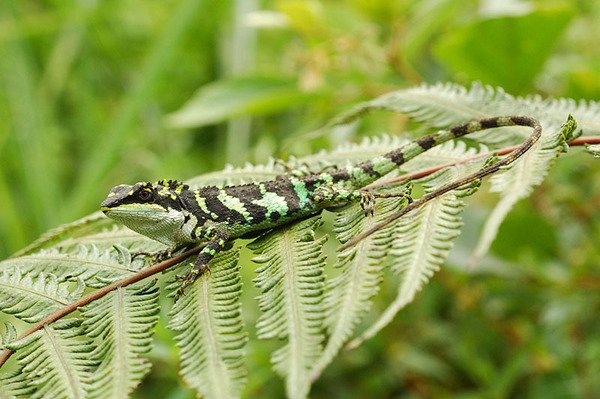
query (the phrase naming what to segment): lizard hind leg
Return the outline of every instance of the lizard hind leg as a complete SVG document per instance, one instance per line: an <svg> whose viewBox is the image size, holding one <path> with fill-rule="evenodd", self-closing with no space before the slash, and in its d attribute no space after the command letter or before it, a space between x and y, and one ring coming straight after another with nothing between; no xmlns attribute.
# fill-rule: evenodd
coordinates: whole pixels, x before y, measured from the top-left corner
<svg viewBox="0 0 600 399"><path fill-rule="evenodd" d="M402 187L402 189L392 192L375 192L371 190L360 190L360 205L365 213L365 216L372 215L370 216L374 216L375 200L379 198L398 198L405 199L409 204L413 202L411 195L412 189L412 184L409 184Z"/></svg>

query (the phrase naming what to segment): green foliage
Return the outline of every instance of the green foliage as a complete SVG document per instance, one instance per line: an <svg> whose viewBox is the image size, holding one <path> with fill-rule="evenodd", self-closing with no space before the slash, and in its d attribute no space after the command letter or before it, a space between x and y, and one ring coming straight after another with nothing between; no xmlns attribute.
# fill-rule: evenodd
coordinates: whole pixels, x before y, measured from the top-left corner
<svg viewBox="0 0 600 399"><path fill-rule="evenodd" d="M176 128L185 128L202 126L224 121L233 117L248 114L259 115L276 113L291 107L300 105L309 101L311 96L299 90L295 82L290 78L259 77L246 77L227 80L204 86L178 111L166 117L166 123L170 126Z"/></svg>
<svg viewBox="0 0 600 399"><path fill-rule="evenodd" d="M44 327L30 336L25 341L10 345L11 349L17 350L17 361L21 367L20 371L21 387L33 388L31 397L84 397L89 390L90 384L90 369L96 364L89 354L93 347L90 339L85 336L79 320L73 319L66 319Z"/></svg>
<svg viewBox="0 0 600 399"><path fill-rule="evenodd" d="M326 317L325 324L329 336L325 347L317 362L312 367L311 379L315 381L338 353L372 305L372 298L376 295L383 278L383 261L387 254L393 240L396 223L392 223L354 246L337 255L337 260L333 267L340 270L340 275L330 279L327 284L325 292L324 304ZM384 220L398 210L400 204L396 201L385 200L380 202L375 210L376 218L363 218L364 211L357 205L351 205L351 209L336 212L333 230L340 242L344 243L353 237L368 229L378 222Z"/></svg>
<svg viewBox="0 0 600 399"><path fill-rule="evenodd" d="M211 264L213 270L210 275L202 276L187 294L176 303L171 312L172 319L169 326L176 332L175 341L181 352L181 376L186 383L205 398L227 398L238 397L246 379L246 371L244 361L244 348L247 338L241 318L241 304L240 300L241 284L238 260L238 250L234 249L219 255ZM180 285L176 279L171 285L173 294Z"/></svg>
<svg viewBox="0 0 600 399"><path fill-rule="evenodd" d="M495 86L501 86L511 92L519 94L526 93L530 90L535 77L540 73L554 46L573 17L571 9L566 3L558 7L545 7L533 12L519 15L490 17L475 21L450 33L438 42L435 51L442 63L448 65L455 73L465 73L471 78L483 81ZM491 41L494 45L490 46Z"/></svg>
<svg viewBox="0 0 600 399"><path fill-rule="evenodd" d="M158 290L155 286L155 280L147 284L116 289L106 296L81 309L84 320L82 326L89 338L96 340L96 345L88 344L94 348L88 356L93 363L99 367L88 377L88 386L84 395L93 398L102 398L127 397L145 376L149 372L151 365L146 356L151 349L155 325L158 319Z"/></svg>
<svg viewBox="0 0 600 399"><path fill-rule="evenodd" d="M59 280L57 275L40 272L34 277L29 273L24 274L16 267L4 266L0 276L0 310L5 313L11 314L27 322L32 323L39 321L48 315L72 302L80 296L84 287L82 281L78 280L78 289L72 293L68 292L67 284Z"/></svg>
<svg viewBox="0 0 600 399"><path fill-rule="evenodd" d="M260 238L249 245L257 256L253 259L259 266L255 282L261 293L258 299L262 313L256 323L257 335L259 339L285 339L287 343L272 354L271 359L275 370L286 378L286 390L289 398L305 398L310 388L309 372L321 349L323 316L323 271L325 259L322 255L322 247L328 237L315 239L314 231L321 223L320 218L316 217L293 224L290 228L279 229Z"/></svg>
<svg viewBox="0 0 600 399"><path fill-rule="evenodd" d="M193 395L179 386L212 393L219 381L200 377L219 370L225 388L246 397L282 397L283 385L312 384L311 397L595 397L599 389L598 259L600 259L599 175L597 160L576 149L554 163L555 156L563 153L559 127L569 112L575 116L584 133L598 135L600 108L600 2L594 1L266 0L258 10L243 9L254 2L213 2L199 0L117 2L0 1L0 344L19 350L0 373L0 398L55 394L58 397L84 391L86 396L110 395L111 383L124 377L129 395L183 397ZM227 162L243 165L186 179L197 185L269 179L284 170L271 157L303 156L289 164L306 162L313 169L379 155L410 137L398 138L408 130L414 136L425 127L445 127L458 121L513 112L539 117L544 123L545 142L493 182L503 201L490 213L489 183L463 208L461 236L441 242L441 255L453 244L449 259L415 265L414 274L445 264L400 316L355 351L337 354L349 340L374 327L378 318L402 296L417 291L424 283L403 292L398 257L409 259L401 242L383 234L369 238L345 254L333 254L334 234L340 242L374 222L354 207L324 213L325 224L313 233L318 241L326 233L329 240L320 253L328 258L319 275L323 279L312 369L306 370L302 357L287 384L278 382L271 371L271 351L293 345L286 337L276 343L255 338L254 327L263 313L251 297L256 294L248 251L241 251L239 263L229 257L222 287L203 286L207 293L214 287L225 313L202 314L207 319L178 319L164 310L155 328L155 312L159 299L164 309L171 303L145 284L121 290L128 300L115 308L117 313L99 321L119 295L113 293L62 322L51 324L27 340L18 341L27 325L85 293L132 274L144 266L131 252L156 251L164 247L115 225L98 213L79 219L96 208L111 185L159 178L184 178L220 168ZM483 133L464 143L428 152L404 168L406 173L486 152L522 140L526 130L506 129ZM202 337L185 331L200 331L213 319L221 333L212 342L225 364L202 363L210 349L194 349L188 343ZM344 114L348 123L314 131L332 116L361 101L407 86L428 83L362 103L359 114ZM406 237L425 248L433 242L409 235L428 226L441 233L445 219L399 221L406 224ZM192 297L182 311L188 316L218 302L216 294ZM403 204L380 200L374 220ZM360 142L360 134L377 135L361 144L339 146L330 153L315 153L346 141ZM167 123L184 111L194 123L175 128ZM34 357L48 372L46 380L25 363ZM481 239L477 265L464 266L472 256L474 243ZM482 82L469 87L432 84L437 81ZM122 320L135 327L119 337L113 334ZM176 379L177 359L190 366ZM391 117L376 110L382 108L409 114ZM453 209L455 192L439 200ZM48 232L33 242L43 232L64 222L77 221ZM422 192L424 182L415 182L415 194ZM492 84L526 97L513 97ZM526 162L538 172L534 176L524 168ZM100 375L107 387L92 384ZM245 326L239 331L241 305ZM130 304L145 304L143 310L132 309ZM483 240L482 226L492 226ZM400 235L400 225L388 226ZM176 329L176 341L166 326ZM366 118L353 118L372 109ZM598 155L597 144L587 148Z"/></svg>
<svg viewBox="0 0 600 399"><path fill-rule="evenodd" d="M437 198L426 204L417 211L413 217L399 219L397 227L393 233L394 238L390 252L393 258L392 271L400 276L401 280L397 290L397 296L373 325L358 338L349 343L351 347L356 347L364 340L372 337L384 327L389 324L400 310L409 303L413 301L414 297L442 265L460 232L462 225L460 214L465 205L461 198L472 194L477 190L469 185L460 189ZM470 165L442 171L422 180L426 193L430 192L451 182L461 175L469 175L481 166L475 163ZM441 148L437 151L439 155L452 154Z"/></svg>
<svg viewBox="0 0 600 399"><path fill-rule="evenodd" d="M588 151L596 157L600 157L600 145L596 144L597 145L587 145L586 147Z"/></svg>
<svg viewBox="0 0 600 399"><path fill-rule="evenodd" d="M428 202L409 217L399 219L337 256L337 261L329 263L325 247L329 235L322 235L322 218L318 216L274 230L248 244L258 265L254 282L260 292L257 303L260 314L253 322L258 340L283 342L270 356L273 369L286 380L287 397L306 398L312 386L351 338L352 348L378 333L411 301L446 260L462 227L463 198L476 192L481 182L477 181ZM7 395L44 395L100 397L128 397L150 370L147 354L151 349L157 321L159 291L154 282L117 289L81 309L81 314L44 327L21 341L17 339L14 327L8 323L2 341L4 346L17 351L16 374L5 375ZM158 245L115 227L94 215L50 231L19 255L0 262L4 284L0 284L1 310L31 324L80 297L85 286L94 289L130 275L144 265L130 254L132 250L151 251ZM220 255L211 266L212 272L203 276L171 310L169 326L176 334L174 339L180 349L181 375L185 383L206 398L240 397L248 375L251 380L256 370L247 370L246 345L248 333L242 321L241 280L238 250L234 249ZM532 185L540 185L554 159L568 149L566 142L575 138L573 119L561 128L556 127L557 116L544 110L546 106L564 114L572 112L587 116L584 126L597 124L597 104L574 104L568 101L545 102L536 98L520 99L476 85L470 92L458 86L437 86L395 92L362 104L335 119L327 126L352 125L369 110L380 109L404 112L432 125L459 118L460 112L484 113L491 104L508 110L526 102L546 127L541 141L507 169L494 175L490 190L501 194L500 209L509 211L502 201L516 191L519 198L530 194ZM482 145L473 149L461 142L440 145L405 165L402 172L415 172L431 166L473 157L471 162L460 164L414 180L416 192L431 192L498 160ZM333 210L333 233L342 244L380 221L387 220L408 201L401 197L378 201L375 216L365 216L357 204ZM343 160L355 162L386 151L400 140L383 137L294 161L314 166L336 164ZM267 166L233 169L193 179L193 184L231 183L272 177L280 166L272 161ZM397 295L375 319L365 323L380 288L390 286ZM166 286L170 297L179 284L173 278ZM48 367L49 373L36 378L37 367ZM505 216L491 212L491 221L498 224ZM480 135L476 141L492 142L490 135ZM384 190L402 190L390 181ZM486 241L496 233L482 230ZM512 127L514 138L523 133ZM384 279L387 268L394 273ZM497 133L511 132L507 127Z"/></svg>

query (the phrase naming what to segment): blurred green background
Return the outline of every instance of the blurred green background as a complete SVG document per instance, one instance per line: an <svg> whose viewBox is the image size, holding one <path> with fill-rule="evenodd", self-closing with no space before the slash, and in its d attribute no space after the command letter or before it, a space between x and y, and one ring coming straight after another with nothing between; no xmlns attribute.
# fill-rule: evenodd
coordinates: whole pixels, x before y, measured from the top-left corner
<svg viewBox="0 0 600 399"><path fill-rule="evenodd" d="M1 0L0 5L0 259L10 255L49 228L94 212L110 187L119 183L162 178L185 178L221 168L226 164L263 163L270 157L307 154L356 137L346 131L327 136L309 134L338 112L388 91L425 82L450 81L466 84L478 80L517 95L537 94L592 100L600 98L600 2L593 0L565 1L470 0L222 1L194 0L95 0L63 1ZM545 398L600 397L600 176L598 161L577 149L559 161L544 184L506 219L490 256L475 271L451 266L440 272L419 296L381 336L337 360L313 389L313 397L438 397L485 398L518 397ZM168 332L159 332L159 346L153 355L155 368L137 395L145 397L161 392L174 398L191 395L179 387L175 370L168 365L174 358L174 350L160 340ZM464 217L467 224L451 260L456 265L464 263L492 197L481 194ZM283 385L271 374L251 374L247 396L281 397ZM404 119L369 118L357 134L401 133ZM395 294L384 291L378 300L383 303Z"/></svg>

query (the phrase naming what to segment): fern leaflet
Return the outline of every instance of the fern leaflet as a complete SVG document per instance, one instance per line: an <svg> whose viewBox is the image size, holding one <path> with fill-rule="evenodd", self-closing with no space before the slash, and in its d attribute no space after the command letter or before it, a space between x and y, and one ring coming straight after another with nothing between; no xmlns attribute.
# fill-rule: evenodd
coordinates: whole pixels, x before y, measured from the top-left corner
<svg viewBox="0 0 600 399"><path fill-rule="evenodd" d="M83 330L80 326L80 320L71 318L59 321L51 325L47 325L33 334L25 340L14 344L11 349L17 349L17 361L20 367L20 374L25 376L24 381L33 391L30 398L79 398L86 397L86 393L89 387L90 372L97 364L90 358L91 340L85 337Z"/></svg>
<svg viewBox="0 0 600 399"><path fill-rule="evenodd" d="M322 223L318 216L307 220L301 221L283 229L279 229L259 238L249 245L257 256L253 260L260 265L255 282L261 293L258 299L262 313L256 324L258 337L262 339L286 339L286 344L273 353L271 358L275 370L286 378L286 387L287 395L292 398L305 398L310 388L310 371L321 350L323 314L322 304L323 292L323 269L325 261L321 249L327 237L316 239L313 230Z"/></svg>
<svg viewBox="0 0 600 399"><path fill-rule="evenodd" d="M97 287L105 285L107 281L113 281L126 275L130 275L135 268L131 263L131 257L126 257L129 261L123 262L123 254L129 251L119 245L117 250L112 248L103 250L94 245L85 246L81 245L68 252L64 252L56 248L45 249L37 253L6 259L0 263L0 268L7 270L20 270L34 276L41 270L54 275L61 281L79 278L84 281L87 285Z"/></svg>
<svg viewBox="0 0 600 399"><path fill-rule="evenodd" d="M13 399L19 397L25 397L30 398L35 391L35 387L29 386L24 374L17 371L10 374L6 373L0 373L0 399Z"/></svg>
<svg viewBox="0 0 600 399"><path fill-rule="evenodd" d="M71 293L67 283L61 283L55 275L41 272L35 277L28 273L23 273L18 269L7 269L0 272L0 311L10 314L24 321L31 323L37 322L58 309L72 302L80 296L84 288L84 283L80 279L75 290Z"/></svg>
<svg viewBox="0 0 600 399"><path fill-rule="evenodd" d="M568 149L566 142L572 139L577 126L572 117L560 128L545 128L539 141L507 170L498 173L491 177L491 191L501 193L501 199L488 217L477 245L472 256L471 262L474 263L486 253L496 235L501 223L517 201L529 195L534 187L542 183L555 159Z"/></svg>
<svg viewBox="0 0 600 399"><path fill-rule="evenodd" d="M384 327L391 322L394 316L405 306L413 300L415 295L441 266L447 257L453 245L453 240L459 235L462 224L460 215L465 205L460 197L473 194L475 186L469 186L448 193L429 202L415 212L412 217L402 218L396 223L397 228L393 235L391 254L393 259L393 271L400 275L401 279L395 299L375 322L359 337L350 342L348 346L353 348L359 345L365 340L375 335ZM463 165L438 172L421 180L425 184L426 192L430 192L454 180L459 176L472 173L480 164L475 163L468 165Z"/></svg>
<svg viewBox="0 0 600 399"><path fill-rule="evenodd" d="M600 158L600 144L596 144L594 145L587 145L586 148L594 157L599 158Z"/></svg>
<svg viewBox="0 0 600 399"><path fill-rule="evenodd" d="M342 270L340 275L328 281L326 285L324 304L326 314L325 321L329 335L327 343L321 355L313 367L311 374L311 381L316 380L328 364L332 361L364 315L371 307L371 299L378 291L382 280L383 266L383 260L387 255L393 237L392 233L396 223L392 223L348 249L339 254L335 266ZM396 212L404 200L392 199L386 199L378 202L374 217L364 217L364 212L359 205L354 205L336 212L334 230L338 238L342 243L346 241L380 221L385 220L392 214Z"/></svg>
<svg viewBox="0 0 600 399"><path fill-rule="evenodd" d="M102 298L82 309L84 319L82 326L88 337L95 339L96 346L89 355L90 359L100 366L90 375L88 388L90 398L124 398L128 396L148 372L151 364L142 356L151 349L152 337L158 318L158 290L155 286L156 281L152 281L148 284L139 284L124 288L119 288Z"/></svg>
<svg viewBox="0 0 600 399"><path fill-rule="evenodd" d="M181 374L186 383L198 391L205 398L233 398L238 397L246 379L246 372L243 359L245 345L247 337L243 329L240 300L241 286L238 261L239 249L233 249L217 256L211 264L212 272L203 276L195 283L190 291L176 303L171 313L172 317L169 327L178 333L176 337L177 345L181 350ZM179 285L176 280L170 287L174 291Z"/></svg>

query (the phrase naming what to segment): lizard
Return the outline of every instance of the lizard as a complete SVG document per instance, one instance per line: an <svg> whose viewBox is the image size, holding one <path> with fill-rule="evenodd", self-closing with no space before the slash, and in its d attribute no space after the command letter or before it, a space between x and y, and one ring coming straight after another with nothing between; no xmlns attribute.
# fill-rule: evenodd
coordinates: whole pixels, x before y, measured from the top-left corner
<svg viewBox="0 0 600 399"><path fill-rule="evenodd" d="M209 270L209 262L234 239L262 233L283 225L318 214L324 209L359 201L366 214L373 213L375 198L391 195L364 188L422 153L442 143L482 130L506 126L523 126L532 128L532 132L525 141L500 161L488 166L473 174L447 185L440 190L446 192L481 178L514 161L529 149L541 136L541 125L537 119L526 116L501 116L481 119L459 124L417 139L389 152L366 161L330 170L311 172L298 169L281 174L270 180L221 187L209 186L194 188L175 180L161 180L154 182L139 182L132 185L124 184L113 187L100 207L105 215L123 224L132 230L166 245L173 250L204 243L191 269L183 278L175 297L176 301L192 283Z"/></svg>

